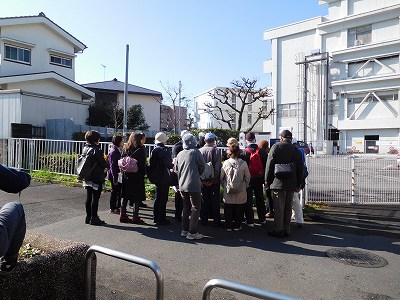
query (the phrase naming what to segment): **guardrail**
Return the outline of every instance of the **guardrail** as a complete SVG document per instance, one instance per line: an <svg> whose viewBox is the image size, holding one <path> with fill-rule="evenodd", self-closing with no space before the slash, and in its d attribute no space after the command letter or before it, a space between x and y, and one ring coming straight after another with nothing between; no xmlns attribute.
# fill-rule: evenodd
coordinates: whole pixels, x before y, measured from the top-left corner
<svg viewBox="0 0 400 300"><path fill-rule="evenodd" d="M213 279L206 283L203 289L202 296L202 300L209 300L211 291L213 288L217 287L229 290L243 294L255 297L260 299L273 300L296 300L299 298L296 298L276 293L254 287L245 285L235 282L225 280L221 279Z"/></svg>
<svg viewBox="0 0 400 300"><path fill-rule="evenodd" d="M85 299L89 300L91 295L92 277L92 271L91 273L93 255L97 252L133 263L149 268L154 272L157 281L156 300L162 300L164 296L164 283L163 276L160 269L156 263L150 260L128 254L107 248L99 246L94 245L89 248L86 253L85 259L86 265L86 270L85 293Z"/></svg>

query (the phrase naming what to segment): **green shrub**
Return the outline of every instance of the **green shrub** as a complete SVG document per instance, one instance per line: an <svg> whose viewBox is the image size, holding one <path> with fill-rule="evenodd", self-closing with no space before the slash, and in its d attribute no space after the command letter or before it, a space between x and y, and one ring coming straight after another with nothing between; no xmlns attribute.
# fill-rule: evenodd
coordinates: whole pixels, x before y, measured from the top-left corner
<svg viewBox="0 0 400 300"><path fill-rule="evenodd" d="M69 173L75 169L75 162L77 159L77 154L61 153L52 153L50 154L40 155L38 159L39 161L39 166L46 166L46 170L50 172L61 173Z"/></svg>

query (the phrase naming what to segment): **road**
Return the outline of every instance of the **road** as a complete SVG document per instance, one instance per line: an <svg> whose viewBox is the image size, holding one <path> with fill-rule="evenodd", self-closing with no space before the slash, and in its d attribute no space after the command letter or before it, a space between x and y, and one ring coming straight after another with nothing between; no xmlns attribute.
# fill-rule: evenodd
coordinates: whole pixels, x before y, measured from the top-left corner
<svg viewBox="0 0 400 300"><path fill-rule="evenodd" d="M19 199L25 206L28 225L28 229L60 238L109 248L152 260L160 266L165 280L165 299L201 299L202 288L210 279L219 278L238 282L275 292L306 299L400 299L400 239L364 234L359 230L355 232L343 225L309 222L301 229L294 229L289 239L278 239L267 236L266 232L272 228L272 220L262 226L247 228L237 232L227 232L222 228L200 227L200 232L207 236L204 239L192 242L180 237L180 225L175 222L168 226L156 228L151 221L152 211L148 209L142 211L142 217L147 221L148 225L136 225L119 223L118 217L108 213L108 193L103 194L100 201L99 214L108 224L102 228L84 224L84 204L85 194L82 188L66 187L55 184L34 183L29 188L23 191ZM154 299L155 291L155 276L150 270L98 254L97 299ZM380 268L368 268L351 266L328 258L326 252L330 248L346 248L363 250L388 260L388 265ZM218 289L211 292L212 299L254 299L236 293ZM18 196L0 192L0 205L19 198Z"/></svg>

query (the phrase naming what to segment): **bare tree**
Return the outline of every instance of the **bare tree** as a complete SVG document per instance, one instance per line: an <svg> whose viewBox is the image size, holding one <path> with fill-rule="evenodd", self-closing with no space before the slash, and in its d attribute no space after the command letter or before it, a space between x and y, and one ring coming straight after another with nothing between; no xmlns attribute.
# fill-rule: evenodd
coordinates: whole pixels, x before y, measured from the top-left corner
<svg viewBox="0 0 400 300"><path fill-rule="evenodd" d="M245 130L250 132L260 120L268 118L274 112L274 108L267 108L266 102L268 98L272 96L272 91L267 88L256 88L257 79L252 79L252 80L243 77L241 80L235 80L231 82L231 87L227 87L217 88L208 94L215 101L203 104L208 108L209 113L218 121L227 124L230 129L234 130L242 131L244 113L247 112L246 107L255 103L260 103L259 107L256 112L257 116L252 122L251 126ZM237 124L236 128L233 128L233 124Z"/></svg>
<svg viewBox="0 0 400 300"><path fill-rule="evenodd" d="M178 129L179 131L183 124L186 129L188 125L188 117L187 115L188 109L191 105L191 100L186 96L182 96L183 89L179 81L179 86L172 85L167 82L165 83L159 82L167 95L162 99L160 103L167 106L171 107L171 110L165 110L164 113L168 114L161 120L163 128L172 129L176 134Z"/></svg>

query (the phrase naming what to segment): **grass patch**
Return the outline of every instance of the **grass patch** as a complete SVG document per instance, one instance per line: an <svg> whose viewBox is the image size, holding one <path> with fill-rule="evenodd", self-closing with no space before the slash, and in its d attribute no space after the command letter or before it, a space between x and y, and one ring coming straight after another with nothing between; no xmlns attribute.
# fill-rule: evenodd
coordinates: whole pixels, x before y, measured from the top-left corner
<svg viewBox="0 0 400 300"><path fill-rule="evenodd" d="M45 254L46 253L42 250L34 247L29 243L22 245L19 251L19 259L21 260L25 260L33 257L36 256Z"/></svg>

